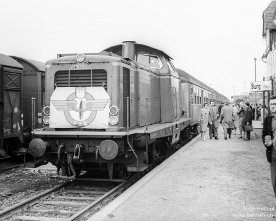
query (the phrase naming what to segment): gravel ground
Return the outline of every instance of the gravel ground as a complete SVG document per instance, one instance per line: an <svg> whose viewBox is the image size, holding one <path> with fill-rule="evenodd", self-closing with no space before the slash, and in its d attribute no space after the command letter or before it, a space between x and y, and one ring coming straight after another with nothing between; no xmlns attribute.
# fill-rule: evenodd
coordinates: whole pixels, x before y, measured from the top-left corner
<svg viewBox="0 0 276 221"><path fill-rule="evenodd" d="M6 172L0 174L0 211L5 209L15 204L40 193L59 184L64 181L53 178L50 177L56 175L56 171L52 170L53 166L48 164L37 168L36 169L20 168L13 169Z"/></svg>

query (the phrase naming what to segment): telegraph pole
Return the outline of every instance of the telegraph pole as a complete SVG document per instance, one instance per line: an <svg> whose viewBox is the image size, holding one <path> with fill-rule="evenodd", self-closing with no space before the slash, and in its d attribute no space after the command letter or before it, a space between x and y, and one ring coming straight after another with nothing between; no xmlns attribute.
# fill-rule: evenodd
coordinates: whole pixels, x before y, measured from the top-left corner
<svg viewBox="0 0 276 221"><path fill-rule="evenodd" d="M257 118L257 107L256 102L257 104L256 97L256 90L255 93L255 106L254 104L255 108L255 119L254 120L258 119ZM256 81L256 59L257 61L256 57L254 58L255 64L255 83Z"/></svg>

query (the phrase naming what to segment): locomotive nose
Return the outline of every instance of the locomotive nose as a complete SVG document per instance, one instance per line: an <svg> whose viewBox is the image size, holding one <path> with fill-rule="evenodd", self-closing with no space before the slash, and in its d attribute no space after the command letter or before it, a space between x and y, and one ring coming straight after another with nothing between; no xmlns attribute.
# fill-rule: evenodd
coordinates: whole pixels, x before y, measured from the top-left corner
<svg viewBox="0 0 276 221"><path fill-rule="evenodd" d="M46 145L44 141L38 138L36 138L32 140L29 144L29 150L30 154L34 157L42 157L44 154L46 150Z"/></svg>

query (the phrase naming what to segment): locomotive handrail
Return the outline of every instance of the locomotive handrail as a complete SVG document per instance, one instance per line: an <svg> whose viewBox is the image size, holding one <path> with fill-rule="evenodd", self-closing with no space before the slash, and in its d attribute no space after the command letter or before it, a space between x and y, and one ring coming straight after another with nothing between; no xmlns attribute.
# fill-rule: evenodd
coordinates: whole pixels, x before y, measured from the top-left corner
<svg viewBox="0 0 276 221"><path fill-rule="evenodd" d="M125 98L127 99L127 135L126 133L127 140L127 144L128 144L136 159L136 167L138 170L138 157L136 153L135 152L135 151L131 145L129 141L129 97Z"/></svg>

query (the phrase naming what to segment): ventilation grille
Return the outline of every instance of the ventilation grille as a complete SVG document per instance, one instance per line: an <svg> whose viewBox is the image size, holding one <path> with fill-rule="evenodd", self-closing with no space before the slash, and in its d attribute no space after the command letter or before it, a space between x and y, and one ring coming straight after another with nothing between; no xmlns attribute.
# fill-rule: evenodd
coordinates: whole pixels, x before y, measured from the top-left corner
<svg viewBox="0 0 276 221"><path fill-rule="evenodd" d="M103 86L107 91L107 72L103 69L96 69L92 70L81 70L61 71L57 71L55 75L55 86L58 87L101 87Z"/></svg>

